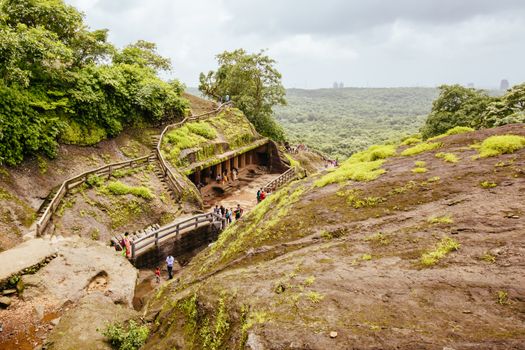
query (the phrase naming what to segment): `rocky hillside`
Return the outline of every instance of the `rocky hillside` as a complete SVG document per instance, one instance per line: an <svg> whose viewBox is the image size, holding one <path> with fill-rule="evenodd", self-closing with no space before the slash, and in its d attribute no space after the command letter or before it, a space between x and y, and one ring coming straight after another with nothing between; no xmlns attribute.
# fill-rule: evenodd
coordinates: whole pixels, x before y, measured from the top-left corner
<svg viewBox="0 0 525 350"><path fill-rule="evenodd" d="M254 210L223 233L215 244L198 255L174 282L165 284L150 301L145 314L153 329L145 349L346 349L435 349L522 348L525 341L525 157L525 124L514 125L474 132L464 128L454 129L446 135L426 141L407 139L401 145L378 146L354 155L339 167L292 183L269 197Z"/></svg>

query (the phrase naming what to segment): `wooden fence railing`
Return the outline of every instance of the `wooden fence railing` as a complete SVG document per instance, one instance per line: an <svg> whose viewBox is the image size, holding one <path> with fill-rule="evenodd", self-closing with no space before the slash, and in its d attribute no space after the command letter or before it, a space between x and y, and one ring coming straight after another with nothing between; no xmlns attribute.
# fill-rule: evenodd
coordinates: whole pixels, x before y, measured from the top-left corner
<svg viewBox="0 0 525 350"><path fill-rule="evenodd" d="M266 184L262 189L266 192L273 192L289 182L297 178L297 174L294 168L290 168L285 172L278 177Z"/></svg>
<svg viewBox="0 0 525 350"><path fill-rule="evenodd" d="M230 106L232 102L228 102L220 105L214 110L197 115L184 118L183 120L177 123L166 126L160 135L155 151L156 155L159 160L162 171L164 175L175 189L181 193L184 187L184 185L173 173L170 168L169 164L164 157L161 150L162 142L163 138L167 132L180 127L187 122L198 121L210 116L218 113L226 106Z"/></svg>
<svg viewBox="0 0 525 350"><path fill-rule="evenodd" d="M167 126L161 134L153 154L126 161L111 164L92 170L83 173L67 180L62 183L59 189L53 197L42 215L36 223L36 236L41 236L45 231L52 217L58 209L62 200L66 195L69 190L86 182L90 175L106 176L110 177L113 171L124 168L131 168L135 167L158 160L162 171L169 185L178 193L182 193L184 186L177 178L170 169L160 150L161 149L162 139L165 133L172 128L179 127L188 121L200 120L204 118L217 113L226 106L232 105L229 103L219 105L215 110L184 118L181 122Z"/></svg>
<svg viewBox="0 0 525 350"><path fill-rule="evenodd" d="M225 228L226 223L224 218L214 213L210 213L206 214L200 214L183 221L165 226L157 230L135 240L131 242L131 258L132 260L148 249L153 246L158 246L159 242L164 239L168 239L172 237L178 238L187 228L196 229L205 225L209 225L215 222L220 223L220 230Z"/></svg>
<svg viewBox="0 0 525 350"><path fill-rule="evenodd" d="M64 198L68 191L86 182L90 176L94 175L110 177L112 172L123 168L133 168L147 164L156 160L155 155L149 155L123 162L109 164L99 168L82 173L63 182L36 224L36 235L39 236L43 234L49 223L53 215L58 209L63 198Z"/></svg>

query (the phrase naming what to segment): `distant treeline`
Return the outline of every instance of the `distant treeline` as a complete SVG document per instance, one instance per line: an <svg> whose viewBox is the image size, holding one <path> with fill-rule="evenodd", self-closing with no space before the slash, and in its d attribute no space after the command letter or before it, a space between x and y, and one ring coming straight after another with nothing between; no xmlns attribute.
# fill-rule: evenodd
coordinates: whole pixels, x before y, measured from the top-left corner
<svg viewBox="0 0 525 350"><path fill-rule="evenodd" d="M380 144L419 132L431 110L432 102L438 95L438 90L431 88L344 88L338 89L304 90L294 89L287 90L288 105L276 108L276 117L286 130L287 136L292 143L303 142L310 146L342 159L373 144Z"/></svg>

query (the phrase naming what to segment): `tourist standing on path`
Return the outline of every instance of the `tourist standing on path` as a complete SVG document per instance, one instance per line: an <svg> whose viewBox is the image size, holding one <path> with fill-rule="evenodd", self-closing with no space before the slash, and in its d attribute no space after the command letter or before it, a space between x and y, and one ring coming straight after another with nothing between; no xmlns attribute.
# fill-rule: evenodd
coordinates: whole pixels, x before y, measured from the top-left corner
<svg viewBox="0 0 525 350"><path fill-rule="evenodd" d="M238 174L238 170L235 168L233 168L232 173L232 180L235 181L237 180Z"/></svg>
<svg viewBox="0 0 525 350"><path fill-rule="evenodd" d="M221 217L223 217L224 218L226 214L226 209L222 204L220 208L220 213Z"/></svg>
<svg viewBox="0 0 525 350"><path fill-rule="evenodd" d="M221 215L221 211L218 205L216 205L213 211L214 214Z"/></svg>
<svg viewBox="0 0 525 350"><path fill-rule="evenodd" d="M131 245L130 241L128 237L129 233L127 231L124 236L125 236L123 240L122 241L125 251L125 255L127 259L131 258Z"/></svg>
<svg viewBox="0 0 525 350"><path fill-rule="evenodd" d="M171 279L173 278L173 268L174 262L175 260L173 256L169 255L168 256L166 259L167 268L168 272L168 278Z"/></svg>
<svg viewBox="0 0 525 350"><path fill-rule="evenodd" d="M156 282L157 284L160 283L160 276L161 274L160 267L157 266L155 272Z"/></svg>
<svg viewBox="0 0 525 350"><path fill-rule="evenodd" d="M232 209L231 208L227 210L226 217L227 223L230 224L232 223L233 219L232 217L233 215Z"/></svg>
<svg viewBox="0 0 525 350"><path fill-rule="evenodd" d="M261 197L262 188L258 190L257 193L257 203L259 203L261 199L260 197Z"/></svg>
<svg viewBox="0 0 525 350"><path fill-rule="evenodd" d="M240 219L243 213L243 209L240 206L240 204L237 204L237 207L235 211L235 219L238 220Z"/></svg>
<svg viewBox="0 0 525 350"><path fill-rule="evenodd" d="M260 201L262 201L266 198L266 194L264 190L262 190L260 194Z"/></svg>

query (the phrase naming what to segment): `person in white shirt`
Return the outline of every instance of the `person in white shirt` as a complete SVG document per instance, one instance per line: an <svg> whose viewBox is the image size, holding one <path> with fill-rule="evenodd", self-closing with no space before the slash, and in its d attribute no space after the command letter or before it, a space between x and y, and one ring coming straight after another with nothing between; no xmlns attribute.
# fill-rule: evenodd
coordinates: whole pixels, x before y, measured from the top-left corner
<svg viewBox="0 0 525 350"><path fill-rule="evenodd" d="M174 278L173 277L173 267L175 260L173 256L169 255L168 256L166 259L167 267L169 278L170 279Z"/></svg>

